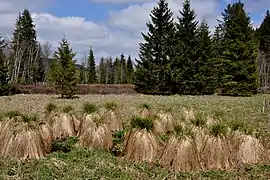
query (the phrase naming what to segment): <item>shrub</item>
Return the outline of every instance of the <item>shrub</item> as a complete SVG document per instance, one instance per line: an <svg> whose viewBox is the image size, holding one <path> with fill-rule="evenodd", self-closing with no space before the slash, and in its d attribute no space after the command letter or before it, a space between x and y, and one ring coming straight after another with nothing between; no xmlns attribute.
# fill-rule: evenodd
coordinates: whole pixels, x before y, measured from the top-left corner
<svg viewBox="0 0 270 180"><path fill-rule="evenodd" d="M57 105L53 104L54 103L50 103L46 105L45 109L47 113L51 113L51 112L56 110L57 109Z"/></svg>
<svg viewBox="0 0 270 180"><path fill-rule="evenodd" d="M222 136L225 136L227 134L228 130L227 126L221 123L216 123L218 124L213 124L211 127L210 131L212 135L216 137L224 135Z"/></svg>
<svg viewBox="0 0 270 180"><path fill-rule="evenodd" d="M78 138L75 136L70 136L63 139L60 139L53 141L52 146L52 151L55 152L69 152L73 149L74 145L78 142Z"/></svg>
<svg viewBox="0 0 270 180"><path fill-rule="evenodd" d="M150 118L145 118L134 116L136 117L133 117L131 121L131 125L133 128L137 128L146 129L148 131L152 130L153 128L153 120Z"/></svg>
<svg viewBox="0 0 270 180"><path fill-rule="evenodd" d="M118 106L116 103L112 101L113 102L109 102L105 103L105 108L109 110L115 110Z"/></svg>
<svg viewBox="0 0 270 180"><path fill-rule="evenodd" d="M83 105L83 109L84 113L90 114L95 112L99 109L98 108L95 104L90 103L86 103Z"/></svg>
<svg viewBox="0 0 270 180"><path fill-rule="evenodd" d="M74 110L74 108L70 105L66 105L63 109L64 114L65 113L69 113L69 112Z"/></svg>

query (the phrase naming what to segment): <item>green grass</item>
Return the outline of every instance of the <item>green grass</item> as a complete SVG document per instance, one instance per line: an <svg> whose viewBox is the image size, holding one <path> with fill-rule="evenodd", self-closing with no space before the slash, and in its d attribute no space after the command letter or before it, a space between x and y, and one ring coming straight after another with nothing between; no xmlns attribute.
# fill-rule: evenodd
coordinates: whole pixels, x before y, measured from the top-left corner
<svg viewBox="0 0 270 180"><path fill-rule="evenodd" d="M62 108L64 109L62 109L64 113L68 113L74 110L73 106L69 105L67 105Z"/></svg>
<svg viewBox="0 0 270 180"><path fill-rule="evenodd" d="M45 111L46 113L50 113L56 110L57 109L57 105L56 105L52 103L48 103L45 107Z"/></svg>
<svg viewBox="0 0 270 180"><path fill-rule="evenodd" d="M99 110L98 109L98 108L95 104L91 103L85 103L83 106L83 112L89 114L93 113Z"/></svg>
<svg viewBox="0 0 270 180"><path fill-rule="evenodd" d="M24 162L20 162L4 158L0 158L0 179L28 179L51 180L55 179L62 180L87 179L93 179L97 180L101 179L132 180L144 180L183 179L199 179L197 180L206 179L204 180L213 179L226 180L247 179L268 179L270 174L270 165L260 165L244 167L240 169L233 170L229 172L223 171L209 171L192 173L170 172L157 166L151 165L151 166L146 163L134 164L133 162L120 158L114 156L107 152L89 149L75 149L67 153L54 153L44 159L36 160L30 160L26 163Z"/></svg>
<svg viewBox="0 0 270 180"><path fill-rule="evenodd" d="M111 102L106 102L104 105L105 108L109 110L113 110L117 109L118 105L113 101L109 101Z"/></svg>
<svg viewBox="0 0 270 180"><path fill-rule="evenodd" d="M134 128L147 129L145 130L149 131L153 129L153 120L150 118L144 118L135 116L135 118L134 116L131 120L131 127Z"/></svg>

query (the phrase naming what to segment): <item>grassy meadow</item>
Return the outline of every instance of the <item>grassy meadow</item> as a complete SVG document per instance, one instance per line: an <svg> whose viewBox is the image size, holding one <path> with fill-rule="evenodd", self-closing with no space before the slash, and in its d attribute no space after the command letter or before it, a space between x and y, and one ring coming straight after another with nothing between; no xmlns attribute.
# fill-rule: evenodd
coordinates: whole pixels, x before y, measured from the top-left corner
<svg viewBox="0 0 270 180"><path fill-rule="evenodd" d="M156 113L162 110L170 112L173 116L175 121L181 122L183 118L182 108L193 109L196 115L205 118L208 116L218 117L223 123L232 128L231 124L238 122L242 122L245 124L244 129L245 133L254 135L261 140L265 148L270 149L270 140L268 131L268 118L269 108L263 106L264 101L270 99L269 95L259 95L252 97L236 97L214 96L150 96L137 94L131 95L121 94L123 95L83 95L73 99L59 99L57 95L18 95L6 97L0 97L0 113L4 114L9 111L18 111L24 114L35 116L44 120L45 105L52 103L64 109L69 106L73 106L75 114L83 114L83 105L86 103L92 103L100 107L100 114L105 113L104 103L109 102L114 102L117 104L125 126L139 109L142 104L148 104L152 112ZM270 165L267 163L246 166L228 171L217 171L213 170L209 171L187 172L174 172L169 169L163 168L158 164L139 163L135 163L122 157L115 157L110 152L91 149L75 149L67 153L55 152L42 159L36 160L19 161L6 158L0 158L0 179L161 179L259 179L270 179Z"/></svg>

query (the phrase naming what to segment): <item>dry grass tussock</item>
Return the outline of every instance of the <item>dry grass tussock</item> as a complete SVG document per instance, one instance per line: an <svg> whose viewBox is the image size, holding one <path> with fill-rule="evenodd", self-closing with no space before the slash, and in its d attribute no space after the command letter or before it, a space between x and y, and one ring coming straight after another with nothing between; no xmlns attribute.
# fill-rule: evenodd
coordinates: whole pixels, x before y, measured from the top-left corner
<svg viewBox="0 0 270 180"><path fill-rule="evenodd" d="M52 129L53 134L53 138L54 140L59 139L65 138L65 137L77 135L75 133L75 126L73 118L69 114L65 113L60 113L62 114L56 114L50 119L49 120L49 124Z"/></svg>
<svg viewBox="0 0 270 180"><path fill-rule="evenodd" d="M205 141L202 146L200 150L198 147L199 151L200 162L204 170L227 170L233 167L232 157L233 151L231 144L224 138L226 137L215 137L207 135L205 138Z"/></svg>
<svg viewBox="0 0 270 180"><path fill-rule="evenodd" d="M52 135L48 125L47 124L43 124L40 126L38 122L34 122L28 123L22 121L22 118L18 117L14 117L14 118L1 121L0 129L0 155L6 157L14 158L22 160L36 158L36 159L41 158L51 152Z"/></svg>
<svg viewBox="0 0 270 180"><path fill-rule="evenodd" d="M129 133L126 137L125 142L124 156L137 162L147 162L152 163L156 161L157 159L160 148L160 144L159 143L152 132L145 129L135 129Z"/></svg>
<svg viewBox="0 0 270 180"><path fill-rule="evenodd" d="M96 113L93 113L89 114L85 113L83 116L83 117L79 126L78 136L79 134L79 136L85 133L89 127L93 126L94 124L95 126L95 121L99 119L101 119L100 115Z"/></svg>
<svg viewBox="0 0 270 180"><path fill-rule="evenodd" d="M78 145L80 147L92 147L98 149L109 150L113 147L113 143L112 138L113 140L113 135L111 132L109 127L105 124L97 124L95 123L90 126L79 136L79 140Z"/></svg>
<svg viewBox="0 0 270 180"><path fill-rule="evenodd" d="M201 166L199 162L198 156L196 152L196 148L193 139L187 137L183 138L175 137L177 136L172 136L169 140L162 154L160 161L163 167L172 168L173 170L186 172L189 171L196 171L201 169Z"/></svg>
<svg viewBox="0 0 270 180"><path fill-rule="evenodd" d="M193 108L187 109L189 108L183 108L182 111L182 115L183 119L187 121L188 120L194 120L196 117L195 110Z"/></svg>
<svg viewBox="0 0 270 180"><path fill-rule="evenodd" d="M104 117L105 123L108 124L109 127L111 131L115 132L116 131L122 130L123 128L123 120L122 120L120 112L118 110L114 110L110 109L105 113Z"/></svg>
<svg viewBox="0 0 270 180"><path fill-rule="evenodd" d="M262 144L259 139L256 138L250 135L245 135L241 133L237 132L237 134L236 132L231 140L233 142L234 148L235 153L236 151L235 157L237 161L237 164L241 166L243 165L250 164L256 164L262 162L267 161L267 151Z"/></svg>
<svg viewBox="0 0 270 180"><path fill-rule="evenodd" d="M174 129L174 124L176 123L174 118L171 114L162 112L161 112L157 114L157 118L153 121L153 132L159 134L164 134L170 132L172 132Z"/></svg>

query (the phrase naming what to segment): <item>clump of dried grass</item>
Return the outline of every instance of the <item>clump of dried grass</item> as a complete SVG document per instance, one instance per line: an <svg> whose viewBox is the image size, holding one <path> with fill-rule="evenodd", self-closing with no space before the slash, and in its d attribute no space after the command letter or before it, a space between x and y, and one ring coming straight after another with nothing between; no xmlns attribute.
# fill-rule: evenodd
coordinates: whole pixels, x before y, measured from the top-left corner
<svg viewBox="0 0 270 180"><path fill-rule="evenodd" d="M224 136L220 137L221 136L216 137L210 136L205 136L204 139L203 146L200 147L199 155L201 164L203 169L206 170L218 170L216 169L223 170L227 170L233 167L232 149L232 145L226 139Z"/></svg>
<svg viewBox="0 0 270 180"><path fill-rule="evenodd" d="M113 102L107 102L105 105L105 106L107 110L104 116L105 123L108 124L108 125L112 132L118 131L123 129L123 121L121 117L121 115L117 108L117 104Z"/></svg>
<svg viewBox="0 0 270 180"><path fill-rule="evenodd" d="M96 113L93 113L89 114L84 114L79 127L78 135L82 135L88 128L94 125L97 120L97 119L101 119L100 115Z"/></svg>
<svg viewBox="0 0 270 180"><path fill-rule="evenodd" d="M141 116L143 118L148 118L152 117L151 106L148 104L145 103L140 105L140 109L139 116Z"/></svg>
<svg viewBox="0 0 270 180"><path fill-rule="evenodd" d="M59 139L66 138L64 137L72 136L76 135L75 131L75 127L73 119L71 115L64 113L60 113L62 114L57 114L52 117L49 121L49 125L51 126L53 134L53 138L54 140Z"/></svg>
<svg viewBox="0 0 270 180"><path fill-rule="evenodd" d="M0 155L23 160L34 158L39 158L43 157L49 153L50 153L51 149L52 135L49 126L45 123L41 124L36 121L24 121L26 120L17 116L15 117L6 119L1 122L0 139Z"/></svg>
<svg viewBox="0 0 270 180"><path fill-rule="evenodd" d="M161 112L159 113L158 113L156 117L157 117L153 122L153 132L157 133L158 134L163 134L171 132L174 130L175 119L174 118L172 115L173 114Z"/></svg>
<svg viewBox="0 0 270 180"><path fill-rule="evenodd" d="M113 149L113 143L112 138L113 140L113 135L109 127L105 124L97 124L95 123L90 126L79 136L79 140L78 145L80 147L92 147L97 149L110 150L112 147Z"/></svg>
<svg viewBox="0 0 270 180"><path fill-rule="evenodd" d="M180 138L176 136L172 136L165 147L160 160L162 166L166 167L167 168L172 168L173 170L186 172L189 171L196 171L201 169L201 165L200 165L196 150L195 143L194 145L194 140L188 137Z"/></svg>
<svg viewBox="0 0 270 180"><path fill-rule="evenodd" d="M183 119L187 121L190 120L194 120L196 117L195 110L193 108L187 109L189 108L183 108L182 111L182 115Z"/></svg>
<svg viewBox="0 0 270 180"><path fill-rule="evenodd" d="M130 132L127 136L125 140L125 148L124 153L123 151L124 156L137 162L143 162L145 161L151 163L155 162L157 159L160 148L160 144L159 143L152 132L150 132L145 129L134 129L134 130Z"/></svg>
<svg viewBox="0 0 270 180"><path fill-rule="evenodd" d="M260 140L250 135L246 135L241 133L238 131L236 131L233 136L231 140L234 146L234 152L236 152L235 155L236 163L241 166L243 165L252 164L256 164L264 161L266 157L266 150L260 141Z"/></svg>

